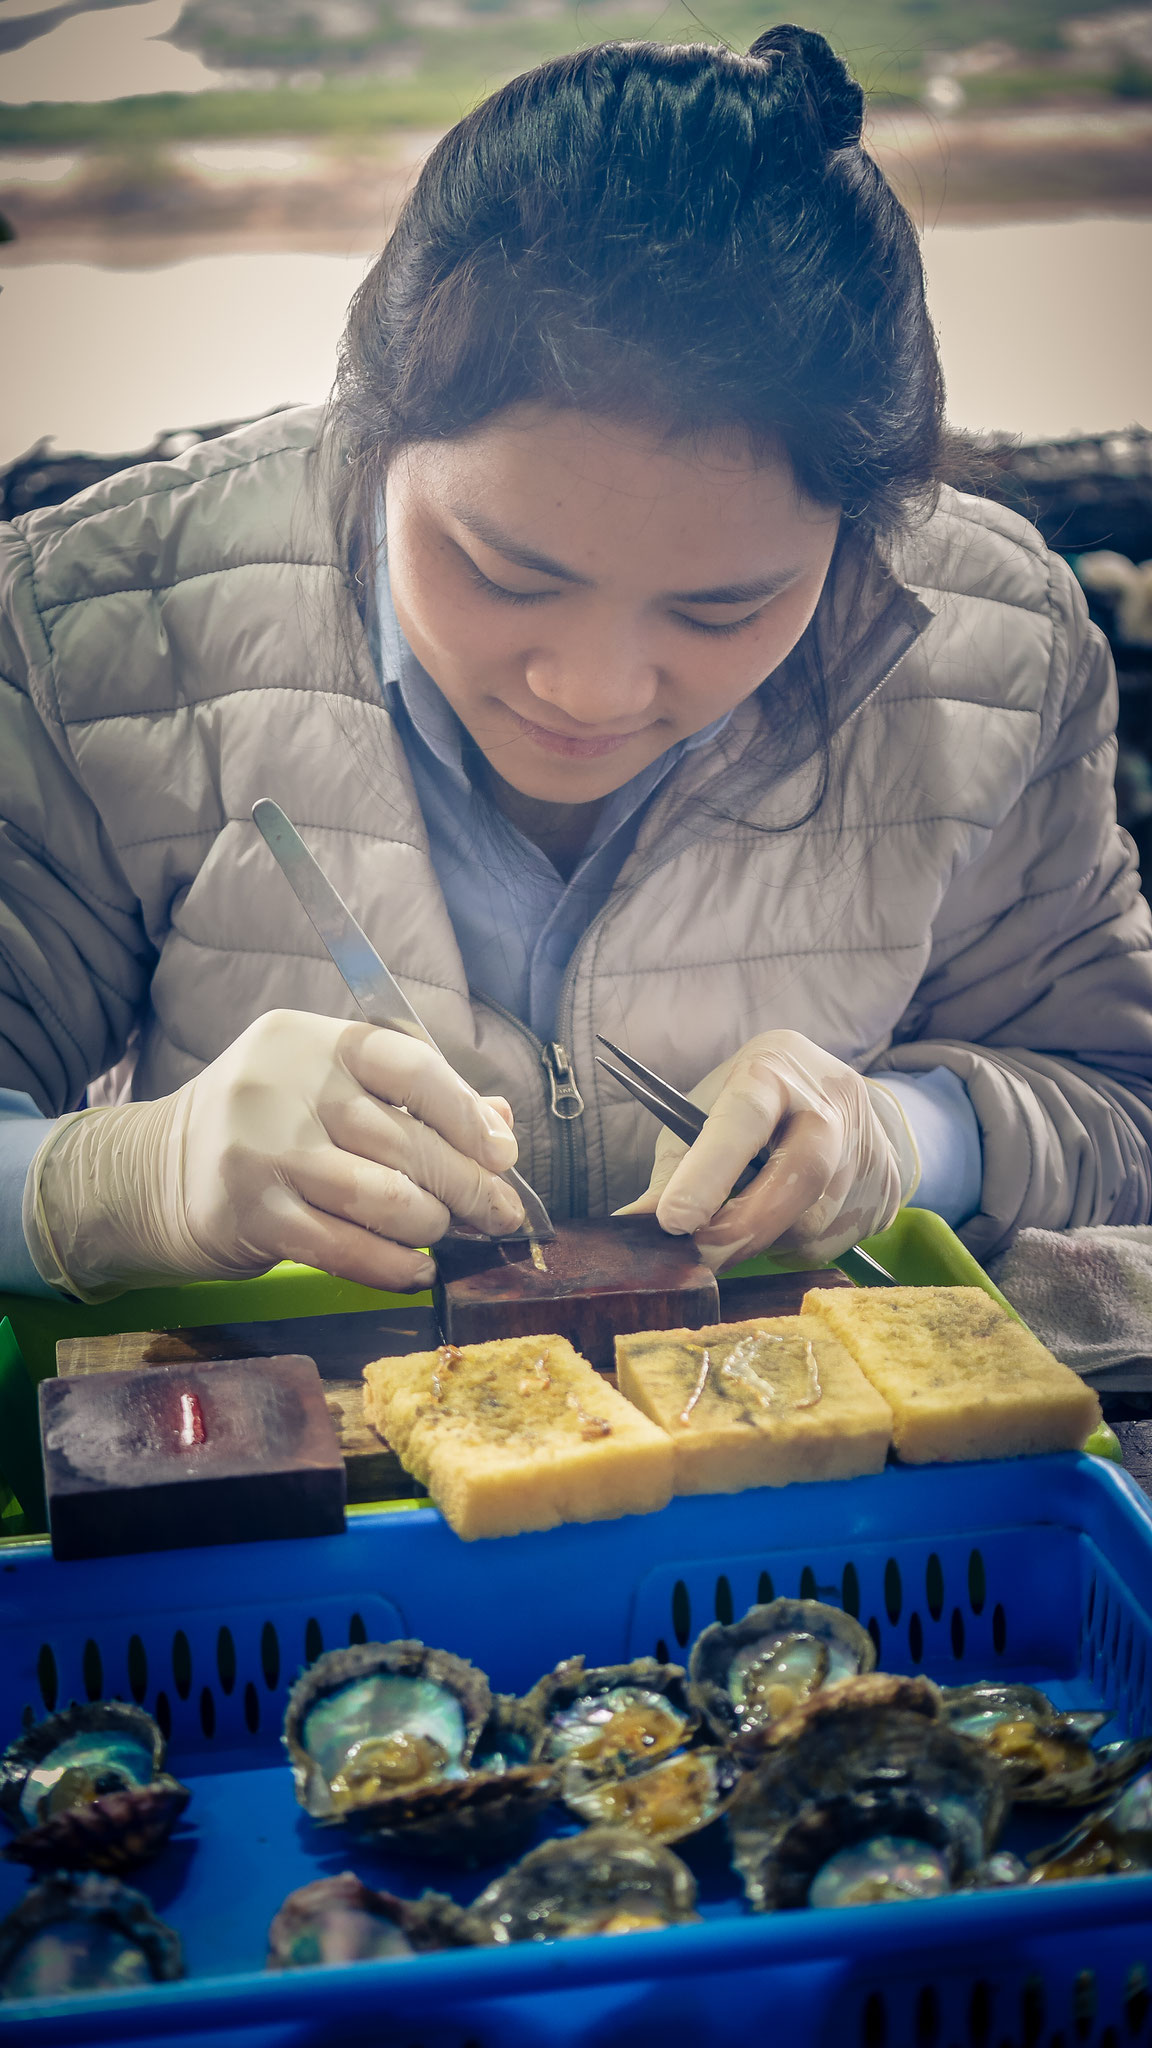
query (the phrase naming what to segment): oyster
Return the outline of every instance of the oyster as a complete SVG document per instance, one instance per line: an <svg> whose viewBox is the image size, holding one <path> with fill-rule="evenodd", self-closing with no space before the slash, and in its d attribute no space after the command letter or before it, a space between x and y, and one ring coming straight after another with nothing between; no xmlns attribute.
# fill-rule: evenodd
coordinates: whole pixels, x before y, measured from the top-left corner
<svg viewBox="0 0 1152 2048"><path fill-rule="evenodd" d="M472 1866L518 1853L530 1837L538 1814L553 1796L553 1769L540 1761L544 1724L528 1703L491 1693L485 1676L463 1660L415 1642L363 1645L323 1657L295 1684L289 1698L284 1732L300 1801L316 1819L344 1823L408 1854L457 1859Z"/></svg>
<svg viewBox="0 0 1152 2048"><path fill-rule="evenodd" d="M1117 1798L1088 1818L1056 1843L1038 1851L1030 1857L1032 1883L1117 1873L1148 1872L1152 1867L1152 1771L1145 1771L1126 1785Z"/></svg>
<svg viewBox="0 0 1152 2048"><path fill-rule="evenodd" d="M559 1939L595 1933L613 1934L655 1929L700 1918L695 1911L695 1881L686 1866L670 1851L626 1829L594 1827L575 1838L547 1840L486 1889L469 1910L470 1918L486 1927L488 1938L497 1943Z"/></svg>
<svg viewBox="0 0 1152 2048"><path fill-rule="evenodd" d="M565 1804L585 1822L626 1827L658 1842L675 1842L705 1827L723 1812L741 1770L734 1758L715 1749L703 1746L674 1753L654 1764L612 1777L604 1777L572 1760L561 1774L560 1791Z"/></svg>
<svg viewBox="0 0 1152 2048"><path fill-rule="evenodd" d="M1078 1710L1065 1713L1055 1708L1043 1692L1030 1686L989 1682L943 1690L943 1712L950 1724L979 1742L999 1765L1015 1802L1072 1806L1092 1802L1104 1796L1152 1760L1152 1740L1116 1742L1094 1751L1090 1738L1110 1717L1104 1712Z"/></svg>
<svg viewBox="0 0 1152 2048"><path fill-rule="evenodd" d="M157 1853L191 1798L188 1789L162 1770L166 1743L155 1721L140 1708L117 1700L69 1707L28 1728L0 1758L0 1812L17 1836L3 1853L42 1871L95 1868L110 1872L130 1868Z"/></svg>
<svg viewBox="0 0 1152 2048"><path fill-rule="evenodd" d="M32 1886L19 1905L0 1925L0 1999L43 1998L105 1990L122 1990L155 1981L171 1981L184 1975L180 1940L173 1930L156 1918L143 1895L112 1878L91 1872L79 1875L60 1872Z"/></svg>
<svg viewBox="0 0 1152 2048"><path fill-rule="evenodd" d="M816 1601L780 1599L750 1608L734 1625L714 1623L703 1631L691 1649L689 1697L719 1739L731 1743L739 1753L756 1753L762 1747L764 1732L775 1721L822 1688L875 1669L876 1651L868 1632L843 1611Z"/></svg>
<svg viewBox="0 0 1152 2048"><path fill-rule="evenodd" d="M872 1674L849 1680L805 1703L767 1732L765 1757L738 1784L726 1817L734 1860L756 1910L864 1902L881 1898L928 1896L953 1889L984 1860L995 1841L1007 1804L998 1770L977 1745L939 1719L940 1694L928 1680Z"/></svg>
<svg viewBox="0 0 1152 2048"><path fill-rule="evenodd" d="M626 1665L586 1668L582 1655L563 1660L526 1695L524 1704L546 1722L544 1756L577 1764L591 1777L617 1776L677 1751L694 1733L701 1717L688 1700L684 1668L645 1657Z"/></svg>
<svg viewBox="0 0 1152 2048"><path fill-rule="evenodd" d="M464 1777L473 1751L490 1714L492 1702L487 1678L468 1662L413 1640L367 1643L322 1655L294 1684L288 1696L284 1733L300 1802L315 1819L342 1819L425 1784Z"/></svg>
<svg viewBox="0 0 1152 2048"><path fill-rule="evenodd" d="M342 1964L356 1961L406 1957L418 1952L474 1945L486 1937L467 1912L439 1893L427 1893L416 1903L368 1888L350 1871L319 1880L293 1891L283 1902L269 1927L267 1969L284 1970L319 1964Z"/></svg>

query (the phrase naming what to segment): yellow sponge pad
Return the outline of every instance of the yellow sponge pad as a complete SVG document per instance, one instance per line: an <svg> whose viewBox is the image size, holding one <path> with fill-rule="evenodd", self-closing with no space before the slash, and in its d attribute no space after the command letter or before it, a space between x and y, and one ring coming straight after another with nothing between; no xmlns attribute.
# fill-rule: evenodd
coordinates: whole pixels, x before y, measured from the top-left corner
<svg viewBox="0 0 1152 2048"><path fill-rule="evenodd" d="M666 1505L672 1494L672 1449L664 1433L626 1401L561 1336L545 1335L494 1341L377 1360L364 1367L366 1414L462 1538L495 1536L655 1510Z"/></svg>
<svg viewBox="0 0 1152 2048"><path fill-rule="evenodd" d="M619 1389L669 1434L674 1452L674 1489L677 1493L726 1492L799 1480L843 1478L879 1471L884 1465L892 1431L892 1413L837 1338L815 1317L794 1316L616 1337Z"/></svg>
<svg viewBox="0 0 1152 2048"><path fill-rule="evenodd" d="M1094 1391L1052 1355L1029 1330L978 1288L901 1287L809 1291L801 1307L846 1346L870 1382L893 1408L895 1451L909 1463L999 1458L1081 1447L1101 1417Z"/></svg>

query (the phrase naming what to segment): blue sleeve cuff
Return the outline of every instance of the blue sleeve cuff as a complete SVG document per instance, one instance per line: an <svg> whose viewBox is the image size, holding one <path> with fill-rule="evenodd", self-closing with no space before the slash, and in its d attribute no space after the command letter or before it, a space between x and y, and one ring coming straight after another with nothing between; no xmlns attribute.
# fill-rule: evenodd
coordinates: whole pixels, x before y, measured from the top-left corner
<svg viewBox="0 0 1152 2048"><path fill-rule="evenodd" d="M965 1086L951 1070L942 1066L924 1072L878 1071L872 1077L883 1084L897 1100L913 1134L921 1160L921 1181L909 1205L934 1211L953 1227L964 1222L980 1209L983 1173L982 1137L979 1124Z"/></svg>
<svg viewBox="0 0 1152 2048"><path fill-rule="evenodd" d="M24 1293L57 1300L62 1297L40 1277L28 1250L22 1223L23 1193L31 1160L47 1135L49 1123L27 1094L0 1088L0 1292Z"/></svg>

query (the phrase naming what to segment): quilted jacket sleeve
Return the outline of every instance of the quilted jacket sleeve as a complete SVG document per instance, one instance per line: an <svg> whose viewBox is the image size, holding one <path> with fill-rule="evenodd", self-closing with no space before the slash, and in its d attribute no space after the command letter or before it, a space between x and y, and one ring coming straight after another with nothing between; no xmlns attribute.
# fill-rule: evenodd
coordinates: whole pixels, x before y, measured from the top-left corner
<svg viewBox="0 0 1152 2048"><path fill-rule="evenodd" d="M1088 620L1082 593L1064 562L1052 556L1049 592L1053 654L1037 755L1028 782L979 855L952 883L936 923L931 964L888 1052L875 1064L908 1072L946 1065L964 1081L981 1125L984 1154L983 1209L961 1232L978 1257L989 1255L1018 1227L1148 1223L1152 1214L1152 926L1131 842L1116 825L1114 795L1116 684L1107 644Z"/></svg>
<svg viewBox="0 0 1152 2048"><path fill-rule="evenodd" d="M62 1112L80 1102L89 1081L120 1059L148 988L155 957L144 933L139 904L128 884L98 814L76 772L54 694L47 625L37 606L28 546L16 527L0 524L0 1086L27 1092L48 1115Z"/></svg>

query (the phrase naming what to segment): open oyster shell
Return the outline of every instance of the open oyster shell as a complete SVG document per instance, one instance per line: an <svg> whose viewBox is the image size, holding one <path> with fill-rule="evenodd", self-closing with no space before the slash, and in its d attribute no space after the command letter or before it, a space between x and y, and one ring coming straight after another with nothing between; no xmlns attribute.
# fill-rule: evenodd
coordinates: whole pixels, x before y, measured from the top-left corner
<svg viewBox="0 0 1152 2048"><path fill-rule="evenodd" d="M943 1714L950 1724L980 1743L1000 1768L1012 1799L1019 1803L1070 1806L1092 1803L1105 1797L1152 1760L1152 1739L1120 1741L1094 1750L1090 1738L1110 1717L1096 1710L1059 1711L1040 1690L1026 1685L986 1682L943 1690Z"/></svg>
<svg viewBox="0 0 1152 2048"><path fill-rule="evenodd" d="M875 1669L876 1651L870 1635L850 1615L818 1601L781 1599L752 1607L732 1625L716 1623L703 1630L693 1646L689 1663L689 1699L703 1714L714 1734L743 1754L754 1753L762 1746L763 1733L772 1723L824 1687Z"/></svg>
<svg viewBox="0 0 1152 2048"><path fill-rule="evenodd" d="M672 1754L693 1736L700 1722L700 1711L689 1701L684 1668L645 1657L624 1665L588 1668L582 1655L563 1660L525 1695L525 1706L541 1715L546 1725L544 1756L578 1766L588 1779L618 1776Z"/></svg>
<svg viewBox="0 0 1152 2048"><path fill-rule="evenodd" d="M547 1840L481 1893L469 1911L470 1918L481 1923L494 1943L559 1939L588 1934L642 1931L695 1920L695 1882L689 1870L671 1851L626 1829L595 1827L574 1838Z"/></svg>
<svg viewBox="0 0 1152 2048"><path fill-rule="evenodd" d="M322 1655L293 1685L287 1700L284 1736L293 1770L298 1800L315 1819L351 1818L365 1809L428 1784L463 1777L492 1709L492 1697L486 1676L465 1660L411 1639L385 1643L366 1643Z"/></svg>
<svg viewBox="0 0 1152 2048"><path fill-rule="evenodd" d="M132 1868L157 1853L191 1798L188 1789L162 1769L166 1744L157 1723L139 1707L119 1701L72 1705L27 1729L0 1758L0 1812L16 1835L3 1854L43 1871L92 1868L110 1872Z"/></svg>
<svg viewBox="0 0 1152 2048"><path fill-rule="evenodd" d="M916 1895L951 1890L982 1862L994 1844L1007 1804L999 1772L978 1746L939 1718L940 1696L928 1680L874 1674L848 1680L812 1698L771 1729L765 1758L740 1780L726 1816L734 1860L755 1910Z"/></svg>
<svg viewBox="0 0 1152 2048"><path fill-rule="evenodd" d="M475 1945L488 1938L478 1922L446 1896L430 1892L413 1902L365 1886L351 1871L297 1888L284 1900L269 1928L266 1968L276 1970L402 1957L441 1949Z"/></svg>
<svg viewBox="0 0 1152 2048"><path fill-rule="evenodd" d="M1152 1870L1152 1771L1144 1771L1130 1781L1118 1796L1055 1843L1037 1851L1030 1858L1030 1883L1100 1875L1137 1873Z"/></svg>
<svg viewBox="0 0 1152 2048"><path fill-rule="evenodd" d="M531 1837L537 1816L553 1797L553 1768L540 1760L545 1724L527 1702L491 1694L485 1675L463 1660L413 1641L359 1646L323 1657L292 1687L284 1729L300 1801L316 1819L342 1823L408 1855L457 1860L471 1867L519 1854Z"/></svg>
<svg viewBox="0 0 1152 2048"><path fill-rule="evenodd" d="M0 1925L0 1999L41 1998L133 1987L151 1982L176 1980L184 1975L181 1945L176 1933L155 1917L144 1895L96 1872L79 1875L58 1873L32 1886L16 1909Z"/></svg>

